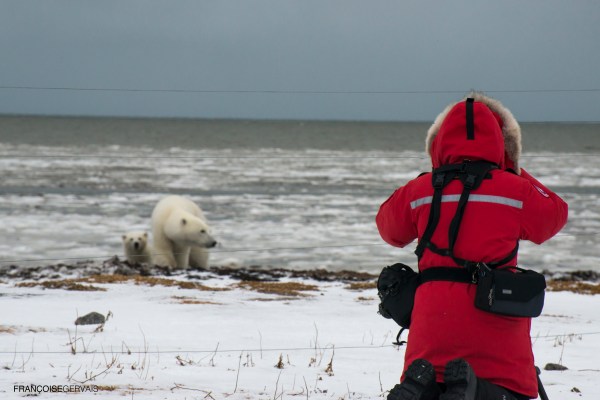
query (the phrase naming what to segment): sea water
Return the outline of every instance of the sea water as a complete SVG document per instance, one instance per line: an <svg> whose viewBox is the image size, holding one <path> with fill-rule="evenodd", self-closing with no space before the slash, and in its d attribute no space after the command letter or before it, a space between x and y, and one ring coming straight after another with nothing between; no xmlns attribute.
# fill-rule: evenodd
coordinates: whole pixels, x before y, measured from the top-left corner
<svg viewBox="0 0 600 400"><path fill-rule="evenodd" d="M123 256L121 235L130 230L150 230L150 217L154 206L164 195L177 194L190 197L202 207L220 245L211 251L210 264L266 267L348 269L374 272L396 261L415 266L414 243L400 250L383 243L373 222L379 206L396 188L432 167L423 150L427 123L308 122L292 121L237 121L81 118L1 117L0 128L0 265L43 265L88 260L98 263L115 255ZM600 124L522 124L524 153L520 164L569 203L569 222L560 234L541 246L522 241L520 256L521 266L537 269L561 270L598 269L600 250Z"/></svg>

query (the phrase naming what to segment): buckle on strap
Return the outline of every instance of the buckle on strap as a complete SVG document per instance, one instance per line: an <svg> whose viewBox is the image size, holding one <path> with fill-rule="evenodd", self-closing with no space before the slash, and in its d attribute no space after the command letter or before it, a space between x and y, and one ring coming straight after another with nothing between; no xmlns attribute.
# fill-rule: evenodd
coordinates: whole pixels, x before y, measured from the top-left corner
<svg viewBox="0 0 600 400"><path fill-rule="evenodd" d="M477 284L480 276L484 275L491 271L491 269L486 263L482 262L472 262L466 261L464 266L471 274L471 283Z"/></svg>
<svg viewBox="0 0 600 400"><path fill-rule="evenodd" d="M445 173L438 173L433 175L433 182L432 184L434 188L439 189L443 188L444 186L445 177Z"/></svg>
<svg viewBox="0 0 600 400"><path fill-rule="evenodd" d="M476 182L477 176L472 174L469 174L464 180L463 184L465 188L471 189L474 187Z"/></svg>

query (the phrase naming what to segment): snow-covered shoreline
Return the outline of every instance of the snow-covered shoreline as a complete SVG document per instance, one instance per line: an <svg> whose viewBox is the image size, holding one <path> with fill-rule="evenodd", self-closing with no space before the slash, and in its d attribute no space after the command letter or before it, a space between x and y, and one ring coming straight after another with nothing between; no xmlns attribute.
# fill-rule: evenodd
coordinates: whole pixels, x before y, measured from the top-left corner
<svg viewBox="0 0 600 400"><path fill-rule="evenodd" d="M145 399L273 399L295 398L324 399L361 399L382 398L397 381L401 372L404 348L393 347L398 326L376 314L378 301L372 282L347 279L315 279L282 275L274 281L241 281L228 274L205 273L200 280L180 275L162 277L152 286L148 281L125 278L106 283L99 279L86 284L103 290L84 291L43 288L32 283L28 288L21 279L0 278L0 304L2 319L0 326L0 397L8 399L25 397L28 393L14 387L32 385L97 385L99 392L71 394L77 398L120 398L124 396ZM548 363L558 363L568 367L566 371L543 371L542 378L550 399L599 399L600 395L598 361L600 357L600 296L551 291L547 293L544 314L534 320L531 333L537 365L542 368ZM75 318L92 311L113 314L100 330L97 325L74 326ZM64 398L65 393L41 393L39 398Z"/></svg>

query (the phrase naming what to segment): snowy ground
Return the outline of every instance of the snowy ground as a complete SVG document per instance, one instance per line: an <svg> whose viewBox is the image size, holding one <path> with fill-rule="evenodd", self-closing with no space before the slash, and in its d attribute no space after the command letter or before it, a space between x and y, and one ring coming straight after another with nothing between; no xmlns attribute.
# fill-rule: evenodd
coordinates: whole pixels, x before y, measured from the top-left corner
<svg viewBox="0 0 600 400"><path fill-rule="evenodd" d="M118 398L149 399L362 399L385 398L386 392L397 382L402 368L403 350L391 345L397 332L395 324L378 316L375 289L351 290L348 283L285 279L315 286L316 290L302 291L303 296L267 294L239 286L239 281L226 277L211 276L200 282L208 287L232 289L225 291L190 289L159 285L151 286L132 283L92 284L107 291L72 291L16 286L16 280L0 283L0 397L4 399L24 398L28 393L15 391L15 385L98 385L98 393L42 393L39 398L113 399ZM544 314L533 321L532 338L537 364L560 363L569 368L565 371L543 371L542 378L550 399L600 399L600 359L600 297L563 292L548 292ZM98 333L96 325L74 326L75 318L92 311L113 314Z"/></svg>

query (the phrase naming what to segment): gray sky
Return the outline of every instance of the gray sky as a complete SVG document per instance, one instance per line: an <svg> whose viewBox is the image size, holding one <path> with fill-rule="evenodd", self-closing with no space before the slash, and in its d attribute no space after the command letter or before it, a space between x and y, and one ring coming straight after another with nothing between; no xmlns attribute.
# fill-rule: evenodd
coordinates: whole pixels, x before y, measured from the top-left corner
<svg viewBox="0 0 600 400"><path fill-rule="evenodd" d="M459 99L472 88L483 90L504 102L521 121L600 121L600 2L596 0L413 1L345 0L169 0L100 0L56 1L0 0L0 93L0 113L245 118L376 120L432 120L449 102ZM165 90L136 92L120 91L10 89L6 87ZM419 93L367 93L369 92L413 92Z"/></svg>

